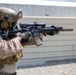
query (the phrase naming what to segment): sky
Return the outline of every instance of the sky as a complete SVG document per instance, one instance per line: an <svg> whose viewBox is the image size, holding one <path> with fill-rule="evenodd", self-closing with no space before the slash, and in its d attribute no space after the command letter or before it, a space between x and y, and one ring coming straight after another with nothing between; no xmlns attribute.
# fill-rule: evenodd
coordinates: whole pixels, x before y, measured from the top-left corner
<svg viewBox="0 0 76 75"><path fill-rule="evenodd" d="M45 1L59 1L70 2L76 2L76 0L42 0Z"/></svg>
<svg viewBox="0 0 76 75"><path fill-rule="evenodd" d="M76 2L76 0L0 0L0 3L8 3L6 2L11 3L34 3L43 2L47 1L46 2L54 1L52 2Z"/></svg>
<svg viewBox="0 0 76 75"><path fill-rule="evenodd" d="M14 4L27 4L40 5L58 5L62 6L66 5L71 6L69 5L73 6L76 6L76 0L0 0L0 3L4 3L9 4L7 3Z"/></svg>

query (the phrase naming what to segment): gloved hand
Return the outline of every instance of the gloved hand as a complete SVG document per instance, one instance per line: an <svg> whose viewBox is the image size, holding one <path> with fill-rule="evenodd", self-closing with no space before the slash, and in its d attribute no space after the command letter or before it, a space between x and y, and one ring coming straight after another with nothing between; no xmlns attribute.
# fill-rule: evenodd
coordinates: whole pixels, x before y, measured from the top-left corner
<svg viewBox="0 0 76 75"><path fill-rule="evenodd" d="M50 27L54 29L53 30L49 32L45 33L51 36L59 33L60 29L59 27L56 27L53 25Z"/></svg>
<svg viewBox="0 0 76 75"><path fill-rule="evenodd" d="M45 34L52 36L59 33L59 30L55 30L57 31L52 31Z"/></svg>
<svg viewBox="0 0 76 75"><path fill-rule="evenodd" d="M30 33L25 32L25 33L18 34L19 37L20 35L21 39L20 41L23 46L27 46L28 44L28 46L32 45L36 45L36 43L33 37L32 38L32 34L29 32ZM43 35L44 37L43 33L40 33L40 39L42 42L43 39Z"/></svg>
<svg viewBox="0 0 76 75"><path fill-rule="evenodd" d="M31 34L28 32L24 32L26 33L23 33L20 35L21 39L21 43L23 44L27 43L30 39L31 38Z"/></svg>

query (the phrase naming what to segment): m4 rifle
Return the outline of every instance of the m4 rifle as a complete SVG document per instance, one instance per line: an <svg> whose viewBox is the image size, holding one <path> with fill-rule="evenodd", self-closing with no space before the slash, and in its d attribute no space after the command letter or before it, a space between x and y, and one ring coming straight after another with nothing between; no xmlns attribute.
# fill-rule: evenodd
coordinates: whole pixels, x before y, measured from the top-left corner
<svg viewBox="0 0 76 75"><path fill-rule="evenodd" d="M28 23L30 24L21 24L20 22L19 28L15 28L14 30L9 30L8 35L12 35L12 34L20 32L21 33L30 33L32 36L37 46L39 46L41 43L40 37L40 33L43 33L45 36L48 35L52 36L59 33L61 31L73 31L73 29L67 28L69 29L65 29L62 27L55 26L53 25L48 27L47 28L45 23L40 23L34 22L34 24L30 23L32 24ZM5 36L5 33L2 31L0 31L0 34L3 36Z"/></svg>

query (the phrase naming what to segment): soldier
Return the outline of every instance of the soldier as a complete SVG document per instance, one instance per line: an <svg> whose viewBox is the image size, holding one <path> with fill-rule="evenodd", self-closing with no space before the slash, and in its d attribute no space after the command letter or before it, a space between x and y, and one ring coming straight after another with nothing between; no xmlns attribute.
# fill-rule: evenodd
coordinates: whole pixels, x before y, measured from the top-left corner
<svg viewBox="0 0 76 75"><path fill-rule="evenodd" d="M19 59L23 57L23 55L22 51L24 46L29 45L34 45L35 43L33 39L32 40L31 36L29 36L28 37L29 33L27 33L21 34L18 38L17 34L14 33L13 35L8 35L9 30L14 30L12 29L16 28L16 24L19 19L22 18L22 11L20 11L17 13L13 10L8 8L2 7L0 9L0 31L3 31L5 34L5 36L2 36L0 33L0 75L18 75L16 74L16 70L17 68L16 63ZM12 52L12 55L10 51L12 50L14 53L15 50L14 49L22 50L18 53L13 54ZM5 52L5 53L2 52L6 51ZM42 35L41 38L42 40ZM25 35L27 34L27 36Z"/></svg>

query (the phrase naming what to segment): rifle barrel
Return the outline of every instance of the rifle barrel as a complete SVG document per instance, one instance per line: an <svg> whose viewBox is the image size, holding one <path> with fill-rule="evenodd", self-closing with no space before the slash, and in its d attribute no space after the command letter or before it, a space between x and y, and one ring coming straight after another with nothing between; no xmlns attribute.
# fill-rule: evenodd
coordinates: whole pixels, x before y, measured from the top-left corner
<svg viewBox="0 0 76 75"><path fill-rule="evenodd" d="M59 31L73 31L73 29L62 29Z"/></svg>

